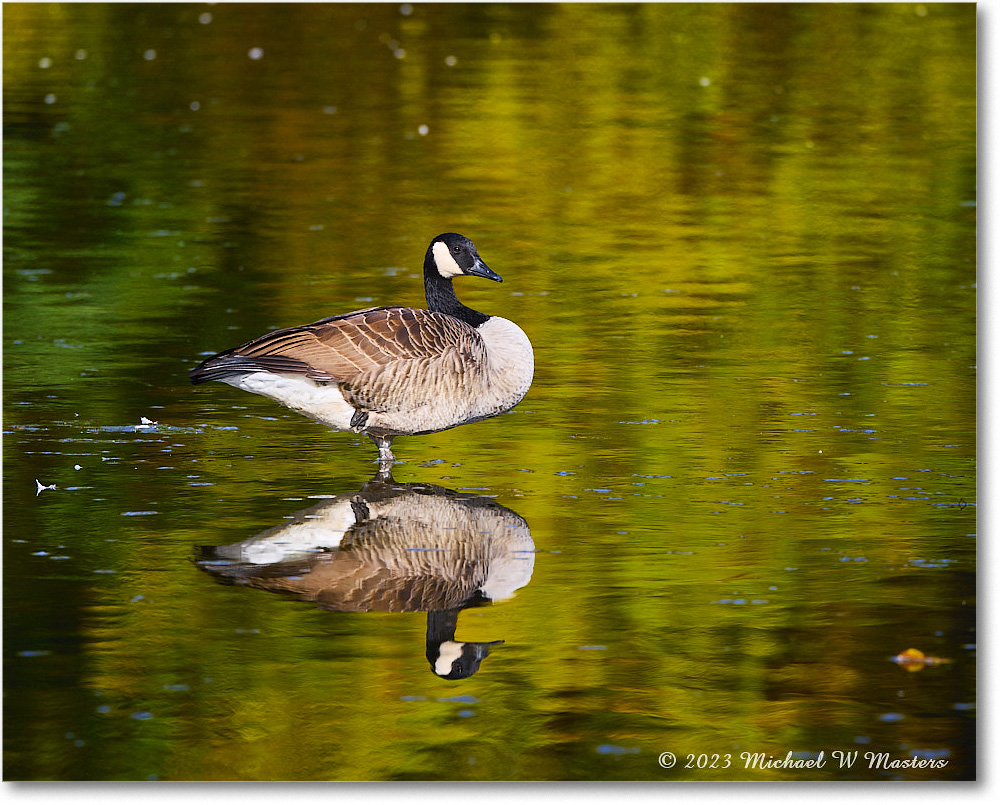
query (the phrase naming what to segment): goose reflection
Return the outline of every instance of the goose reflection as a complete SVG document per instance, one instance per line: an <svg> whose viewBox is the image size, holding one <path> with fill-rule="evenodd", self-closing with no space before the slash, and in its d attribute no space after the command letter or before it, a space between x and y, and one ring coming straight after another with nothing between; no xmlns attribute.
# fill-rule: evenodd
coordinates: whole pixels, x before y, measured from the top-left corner
<svg viewBox="0 0 1000 805"><path fill-rule="evenodd" d="M509 598L531 580L535 547L526 520L490 498L461 493L431 484L395 482L385 471L366 483L359 492L342 494L291 515L286 523L234 544L202 548L199 566L222 580L247 585L319 604L322 608L345 612L380 611L427 611L426 655L435 674L450 681L472 676L492 647L504 641L462 642L455 637L459 613L466 608Z"/></svg>

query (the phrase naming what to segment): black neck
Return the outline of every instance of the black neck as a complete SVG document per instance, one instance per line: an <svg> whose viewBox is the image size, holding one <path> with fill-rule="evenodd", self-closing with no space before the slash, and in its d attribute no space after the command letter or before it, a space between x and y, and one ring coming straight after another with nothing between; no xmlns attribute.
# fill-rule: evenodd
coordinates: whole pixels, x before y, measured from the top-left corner
<svg viewBox="0 0 1000 805"><path fill-rule="evenodd" d="M464 305L459 301L453 287L451 278L443 277L438 271L432 254L429 250L425 260L424 273L425 294L429 310L444 313L458 318L476 328L487 321L490 317Z"/></svg>

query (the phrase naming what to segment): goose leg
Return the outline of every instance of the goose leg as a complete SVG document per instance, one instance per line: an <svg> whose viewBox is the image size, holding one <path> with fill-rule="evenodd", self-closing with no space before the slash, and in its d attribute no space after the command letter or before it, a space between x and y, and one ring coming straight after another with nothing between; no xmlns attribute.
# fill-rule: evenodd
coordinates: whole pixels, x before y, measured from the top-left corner
<svg viewBox="0 0 1000 805"><path fill-rule="evenodd" d="M386 463L391 464L396 460L391 450L391 443L394 437L392 436L376 436L369 433L369 437L378 448L379 454L378 460L380 464Z"/></svg>

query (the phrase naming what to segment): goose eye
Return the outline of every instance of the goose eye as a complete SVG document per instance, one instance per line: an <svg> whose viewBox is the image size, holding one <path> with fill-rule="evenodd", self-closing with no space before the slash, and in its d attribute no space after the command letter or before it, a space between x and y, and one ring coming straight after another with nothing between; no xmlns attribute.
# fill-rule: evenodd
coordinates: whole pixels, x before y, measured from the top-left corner
<svg viewBox="0 0 1000 805"><path fill-rule="evenodd" d="M459 254L461 252L461 248L460 246L456 246L452 248L455 254Z"/></svg>

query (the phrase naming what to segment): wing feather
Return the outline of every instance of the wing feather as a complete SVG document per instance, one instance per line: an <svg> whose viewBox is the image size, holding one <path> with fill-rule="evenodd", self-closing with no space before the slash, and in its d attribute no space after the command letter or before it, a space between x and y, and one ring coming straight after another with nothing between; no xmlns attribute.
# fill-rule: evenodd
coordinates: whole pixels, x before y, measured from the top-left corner
<svg viewBox="0 0 1000 805"><path fill-rule="evenodd" d="M486 347L475 328L447 314L405 307L385 307L368 309L324 319L308 325L276 331L208 359L190 373L194 383L223 379L256 371L300 374L318 381L339 382L346 399L357 408L370 411L387 411L403 405L429 404L465 373L486 373Z"/></svg>

